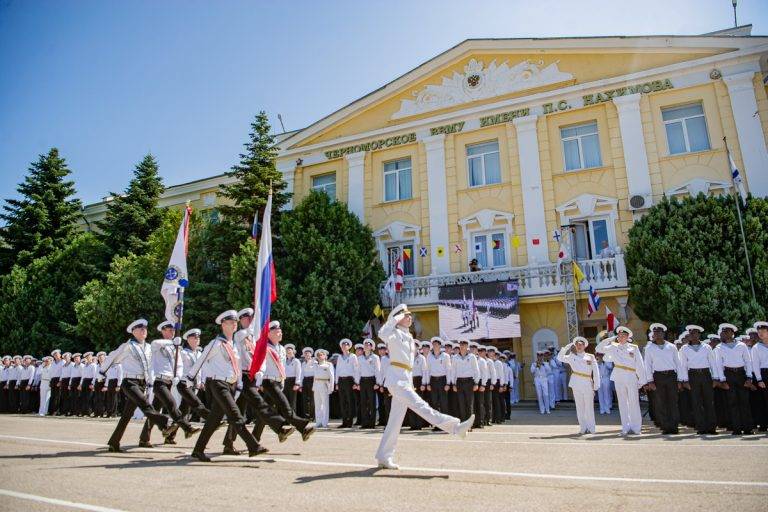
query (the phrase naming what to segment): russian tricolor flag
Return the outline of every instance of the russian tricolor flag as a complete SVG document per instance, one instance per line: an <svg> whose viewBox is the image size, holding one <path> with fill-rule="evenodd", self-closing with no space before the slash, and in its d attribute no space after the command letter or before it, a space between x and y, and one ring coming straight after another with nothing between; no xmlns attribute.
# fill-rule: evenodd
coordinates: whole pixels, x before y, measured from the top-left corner
<svg viewBox="0 0 768 512"><path fill-rule="evenodd" d="M272 196L270 192L263 216L256 277L255 282L254 315L254 330L260 328L254 350L252 362L249 373L252 380L261 367L266 357L271 309L271 305L277 298L276 276L272 251L271 224L271 214ZM257 218L254 218L254 234L256 230Z"/></svg>

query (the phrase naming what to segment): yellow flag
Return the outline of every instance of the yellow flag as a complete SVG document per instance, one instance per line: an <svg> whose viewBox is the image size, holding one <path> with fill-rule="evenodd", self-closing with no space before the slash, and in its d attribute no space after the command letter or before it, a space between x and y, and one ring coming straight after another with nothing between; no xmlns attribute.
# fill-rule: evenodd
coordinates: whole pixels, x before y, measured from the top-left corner
<svg viewBox="0 0 768 512"><path fill-rule="evenodd" d="M377 304L376 304L373 310L373 312L374 316L378 318L379 317L382 315L382 311L379 305Z"/></svg>
<svg viewBox="0 0 768 512"><path fill-rule="evenodd" d="M405 257L405 259L411 259L411 249L406 248L402 250Z"/></svg>
<svg viewBox="0 0 768 512"><path fill-rule="evenodd" d="M586 278L585 274L583 272L575 261L572 262L574 276L579 284L582 281Z"/></svg>
<svg viewBox="0 0 768 512"><path fill-rule="evenodd" d="M520 239L518 235L514 235L512 239L512 245L514 248L518 248L520 245Z"/></svg>

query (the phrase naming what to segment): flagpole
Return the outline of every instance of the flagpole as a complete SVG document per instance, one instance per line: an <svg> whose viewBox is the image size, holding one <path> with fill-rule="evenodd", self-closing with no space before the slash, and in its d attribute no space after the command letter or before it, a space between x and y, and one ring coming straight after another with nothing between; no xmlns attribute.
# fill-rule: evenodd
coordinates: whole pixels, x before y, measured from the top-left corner
<svg viewBox="0 0 768 512"><path fill-rule="evenodd" d="M739 194L737 185L734 179L733 170L730 171L731 179L734 191L734 198L744 251L747 267L753 301L757 302L750 259L747 246L745 232L742 219L741 208L739 204ZM727 143L727 137L723 136L723 140L725 145L729 167L730 169L732 160Z"/></svg>

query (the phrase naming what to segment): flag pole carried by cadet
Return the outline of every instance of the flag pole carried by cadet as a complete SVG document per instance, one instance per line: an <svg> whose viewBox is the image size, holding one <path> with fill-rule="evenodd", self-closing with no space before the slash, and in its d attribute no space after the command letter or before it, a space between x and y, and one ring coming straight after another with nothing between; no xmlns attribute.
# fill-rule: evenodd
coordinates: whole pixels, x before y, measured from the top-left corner
<svg viewBox="0 0 768 512"><path fill-rule="evenodd" d="M184 300L184 292L189 283L187 276L187 264L186 260L188 247L190 215L193 209L187 203L167 269L164 276L164 281L160 291L165 303L165 314L166 320L174 324L174 343L175 347L174 368L174 375L177 371L181 342L181 336Z"/></svg>

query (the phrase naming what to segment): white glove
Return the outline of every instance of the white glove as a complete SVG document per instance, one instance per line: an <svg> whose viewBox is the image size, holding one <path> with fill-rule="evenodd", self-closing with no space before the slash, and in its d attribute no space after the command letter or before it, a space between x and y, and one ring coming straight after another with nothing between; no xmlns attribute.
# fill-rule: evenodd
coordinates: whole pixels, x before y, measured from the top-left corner
<svg viewBox="0 0 768 512"><path fill-rule="evenodd" d="M182 345L182 339L179 337L175 337L173 340L173 341L174 346L178 346L177 347Z"/></svg>
<svg viewBox="0 0 768 512"><path fill-rule="evenodd" d="M177 386L180 381L180 378L178 377L174 377L172 381L172 385L175 386Z"/></svg>

